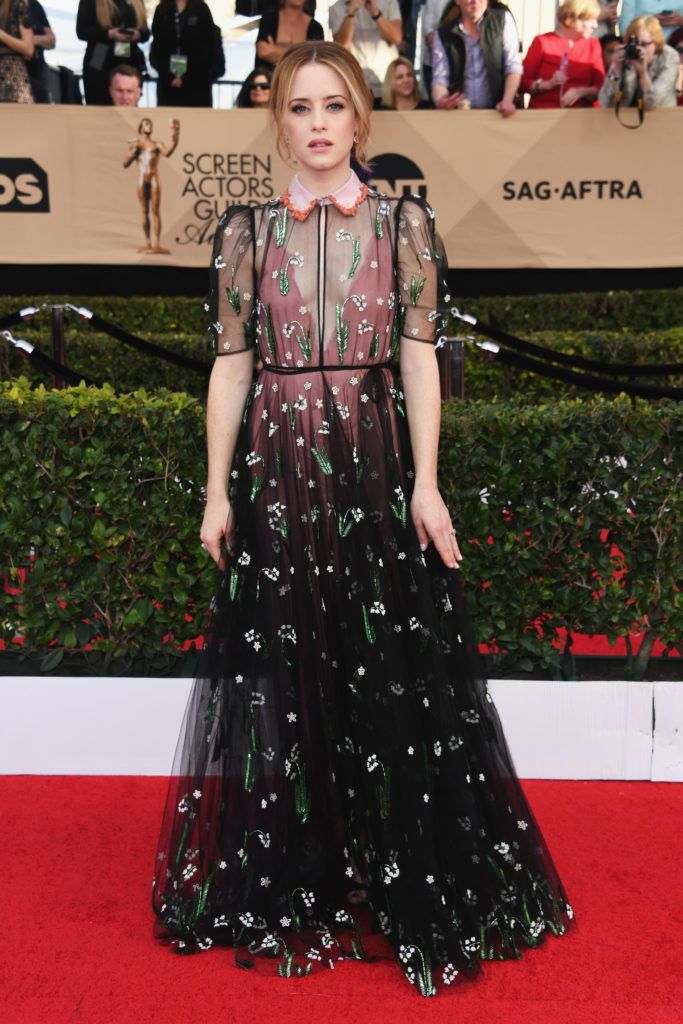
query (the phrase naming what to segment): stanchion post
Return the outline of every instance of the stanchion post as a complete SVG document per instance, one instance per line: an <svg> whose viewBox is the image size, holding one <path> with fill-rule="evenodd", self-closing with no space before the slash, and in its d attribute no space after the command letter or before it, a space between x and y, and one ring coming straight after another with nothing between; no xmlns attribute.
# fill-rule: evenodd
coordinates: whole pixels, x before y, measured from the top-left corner
<svg viewBox="0 0 683 1024"><path fill-rule="evenodd" d="M464 399L465 395L464 386L464 361L465 339L460 337L449 337L444 345L437 350L437 355L440 375L441 399L446 400L455 397Z"/></svg>
<svg viewBox="0 0 683 1024"><path fill-rule="evenodd" d="M54 361L60 364L65 364L64 312L64 307L60 305L58 306L52 305L51 310L52 348L52 357ZM53 384L54 388L63 389L66 385L64 378L57 373L53 373Z"/></svg>

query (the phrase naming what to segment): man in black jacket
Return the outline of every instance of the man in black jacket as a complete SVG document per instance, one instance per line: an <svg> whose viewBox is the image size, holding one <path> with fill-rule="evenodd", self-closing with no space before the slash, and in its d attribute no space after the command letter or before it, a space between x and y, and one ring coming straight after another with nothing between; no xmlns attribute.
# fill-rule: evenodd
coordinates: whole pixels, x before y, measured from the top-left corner
<svg viewBox="0 0 683 1024"><path fill-rule="evenodd" d="M432 99L438 109L497 109L505 118L515 112L515 97L520 85L522 69L519 38L513 16L506 5L495 0L462 0L447 7L433 40L432 53Z"/></svg>

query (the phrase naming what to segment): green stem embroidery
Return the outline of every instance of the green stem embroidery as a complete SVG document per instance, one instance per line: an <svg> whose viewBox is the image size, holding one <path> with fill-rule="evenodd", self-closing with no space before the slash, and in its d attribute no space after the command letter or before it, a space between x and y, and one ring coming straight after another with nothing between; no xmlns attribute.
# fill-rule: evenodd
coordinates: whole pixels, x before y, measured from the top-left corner
<svg viewBox="0 0 683 1024"><path fill-rule="evenodd" d="M254 502L265 485L265 475L254 475L250 492L250 501Z"/></svg>
<svg viewBox="0 0 683 1024"><path fill-rule="evenodd" d="M276 351L274 330L272 318L272 311L269 304L266 308L266 340L269 353L273 356L275 356Z"/></svg>
<svg viewBox="0 0 683 1024"><path fill-rule="evenodd" d="M274 230L276 247L282 247L285 240L289 214L288 208L284 207L281 213L277 217L275 221L275 228Z"/></svg>
<svg viewBox="0 0 683 1024"><path fill-rule="evenodd" d="M426 282L426 278L421 277L416 279L414 276L411 276L410 289L410 302L413 307L417 306L419 300Z"/></svg>
<svg viewBox="0 0 683 1024"><path fill-rule="evenodd" d="M239 315L241 311L241 306L238 285L231 289L226 287L226 296L230 305L234 311L235 315Z"/></svg>
<svg viewBox="0 0 683 1024"><path fill-rule="evenodd" d="M176 868L178 867L184 853L190 831L190 823L187 819L184 823L183 830L178 848L176 852L175 863Z"/></svg>
<svg viewBox="0 0 683 1024"><path fill-rule="evenodd" d="M306 784L305 771L303 766L299 766L298 774L295 780L294 793L295 809L300 818L302 824L306 823L309 816L311 804L311 799L310 792Z"/></svg>
<svg viewBox="0 0 683 1024"><path fill-rule="evenodd" d="M336 307L336 314L335 318L336 324L336 331L339 359L343 361L344 354L348 348L349 328L349 323L343 319L343 305L337 302Z"/></svg>
<svg viewBox="0 0 683 1024"><path fill-rule="evenodd" d="M369 614L366 605L361 604L364 628L367 641L371 644L374 644L376 640L376 634L373 626L370 621Z"/></svg>
<svg viewBox="0 0 683 1024"><path fill-rule="evenodd" d="M347 276L350 280L355 274L361 261L361 256L360 237L353 237L352 258L352 262Z"/></svg>
<svg viewBox="0 0 683 1024"><path fill-rule="evenodd" d="M325 449L320 449L314 446L311 451L322 471L326 475L332 475L332 466L328 454Z"/></svg>

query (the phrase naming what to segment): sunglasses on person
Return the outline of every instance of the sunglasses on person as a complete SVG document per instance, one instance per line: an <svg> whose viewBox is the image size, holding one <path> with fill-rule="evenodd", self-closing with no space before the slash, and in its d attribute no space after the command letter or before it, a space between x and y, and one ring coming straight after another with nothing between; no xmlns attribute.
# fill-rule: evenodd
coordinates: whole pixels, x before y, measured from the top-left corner
<svg viewBox="0 0 683 1024"><path fill-rule="evenodd" d="M262 83L253 83L250 88L252 89L268 91L271 87L271 84L267 82L266 83Z"/></svg>

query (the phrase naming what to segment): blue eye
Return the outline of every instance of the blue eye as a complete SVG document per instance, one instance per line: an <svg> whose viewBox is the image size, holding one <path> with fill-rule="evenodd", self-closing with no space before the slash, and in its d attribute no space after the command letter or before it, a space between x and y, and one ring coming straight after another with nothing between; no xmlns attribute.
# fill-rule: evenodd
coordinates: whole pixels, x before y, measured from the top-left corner
<svg viewBox="0 0 683 1024"><path fill-rule="evenodd" d="M331 102L333 103L328 104L328 109L335 110L343 110L345 106L341 103L337 102Z"/></svg>
<svg viewBox="0 0 683 1024"><path fill-rule="evenodd" d="M304 112L308 109L304 104L298 104L291 108L292 112L296 114Z"/></svg>

